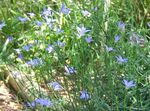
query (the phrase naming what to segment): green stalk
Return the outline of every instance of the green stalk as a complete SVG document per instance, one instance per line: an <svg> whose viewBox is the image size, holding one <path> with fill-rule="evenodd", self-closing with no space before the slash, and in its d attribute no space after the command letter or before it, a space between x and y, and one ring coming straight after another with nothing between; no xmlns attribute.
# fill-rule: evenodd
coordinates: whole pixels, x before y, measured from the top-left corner
<svg viewBox="0 0 150 111"><path fill-rule="evenodd" d="M124 100L124 111L126 111L126 99L127 93L127 89L125 89L125 93Z"/></svg>

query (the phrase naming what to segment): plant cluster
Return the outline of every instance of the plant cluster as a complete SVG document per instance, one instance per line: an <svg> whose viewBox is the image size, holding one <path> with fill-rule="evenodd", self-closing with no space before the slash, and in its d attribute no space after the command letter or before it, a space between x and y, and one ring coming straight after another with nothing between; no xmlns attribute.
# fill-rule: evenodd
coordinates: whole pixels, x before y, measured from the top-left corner
<svg viewBox="0 0 150 111"><path fill-rule="evenodd" d="M148 12L150 2L145 0L139 2L131 0L115 0L110 2L110 7L105 0L69 0L49 2L46 0L23 0L18 1L14 0L8 2L0 5L1 7L0 27L1 48L0 59L8 65L13 65L26 72L26 70L31 70L35 72L35 79L39 85L44 87L48 92L47 96L41 94L39 88L39 97L35 97L35 101L27 101L26 106L31 109L62 111L108 111L148 111L150 108L150 84L150 69L149 65L150 61L150 48L149 44L150 20ZM108 11L104 9L108 7ZM144 10L143 13L140 11Z"/></svg>

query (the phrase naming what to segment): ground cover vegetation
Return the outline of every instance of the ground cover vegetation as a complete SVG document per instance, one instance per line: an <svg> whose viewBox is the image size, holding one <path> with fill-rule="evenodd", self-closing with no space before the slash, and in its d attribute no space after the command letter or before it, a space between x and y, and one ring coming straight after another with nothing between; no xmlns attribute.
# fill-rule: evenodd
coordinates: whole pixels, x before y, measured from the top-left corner
<svg viewBox="0 0 150 111"><path fill-rule="evenodd" d="M22 86L20 93L24 93L27 88L30 96L26 97L21 100L24 104L24 110L28 111L32 110L47 111L149 111L150 107L150 44L150 0L0 0L0 57L1 69L13 67L11 74L14 80L20 79ZM27 87L26 85L27 81L32 85ZM23 76L19 73L17 71L23 72ZM25 81L21 82L25 77ZM19 95L19 92L15 93Z"/></svg>

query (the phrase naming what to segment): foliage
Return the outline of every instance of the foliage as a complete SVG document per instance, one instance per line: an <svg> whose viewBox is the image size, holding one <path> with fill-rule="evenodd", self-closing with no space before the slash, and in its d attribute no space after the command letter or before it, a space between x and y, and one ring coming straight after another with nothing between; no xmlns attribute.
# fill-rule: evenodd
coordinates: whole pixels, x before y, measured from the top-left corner
<svg viewBox="0 0 150 111"><path fill-rule="evenodd" d="M150 69L149 65L150 61L149 33L150 31L150 4L149 0L112 0L106 12L104 8L105 2L104 0L62 0L55 1L41 0L2 0L0 3L1 8L0 19L0 33L1 43L0 52L1 50L0 59L8 65L14 64L13 65L26 72L31 69L36 73L35 80L49 92L49 95L46 97L41 94L41 97L36 97L34 101L30 101L26 104L31 108L41 108L40 105L43 105L43 110L50 110L59 111L63 110L68 111L80 111L84 110L89 111L134 111L142 111L150 109L149 73Z"/></svg>

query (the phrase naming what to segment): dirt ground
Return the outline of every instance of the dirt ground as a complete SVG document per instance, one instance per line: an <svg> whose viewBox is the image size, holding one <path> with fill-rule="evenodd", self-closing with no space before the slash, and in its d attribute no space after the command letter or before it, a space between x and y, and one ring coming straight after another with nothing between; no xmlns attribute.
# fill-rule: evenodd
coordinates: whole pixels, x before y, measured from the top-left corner
<svg viewBox="0 0 150 111"><path fill-rule="evenodd" d="M7 88L3 81L0 81L0 111L22 111L23 107L23 105L21 105L18 101L16 96L10 91L8 87Z"/></svg>

